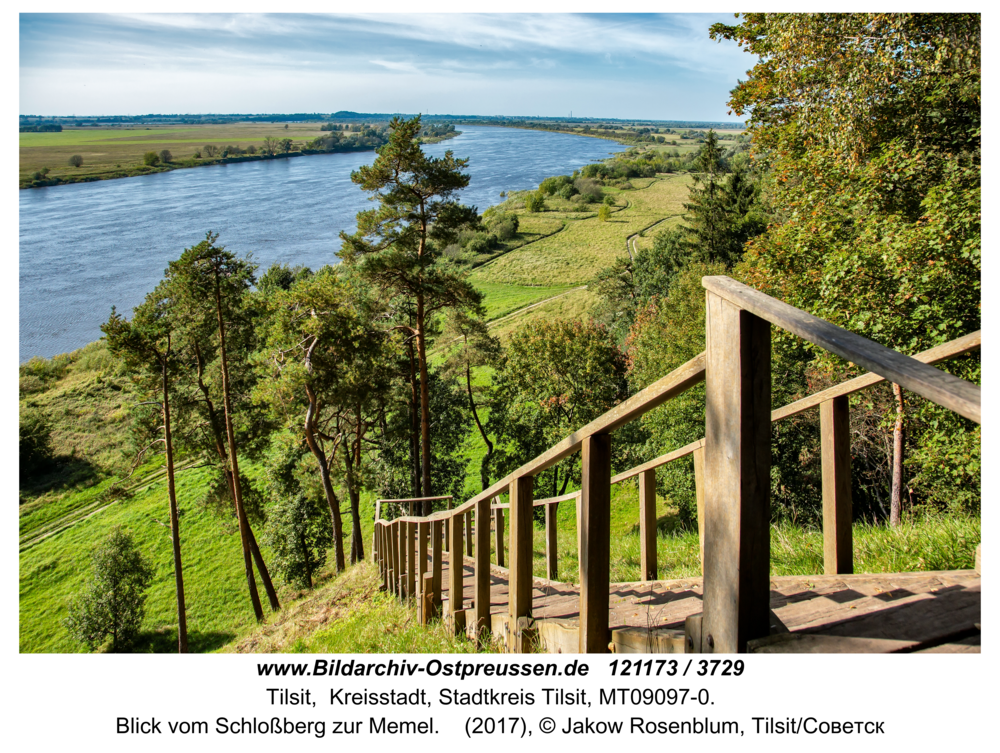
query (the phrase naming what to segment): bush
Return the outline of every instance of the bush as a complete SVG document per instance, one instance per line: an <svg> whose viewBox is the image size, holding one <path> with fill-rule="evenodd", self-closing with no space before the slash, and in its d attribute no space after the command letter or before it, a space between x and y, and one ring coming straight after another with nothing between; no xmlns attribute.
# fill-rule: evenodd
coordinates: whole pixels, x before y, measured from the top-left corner
<svg viewBox="0 0 1000 753"><path fill-rule="evenodd" d="M149 166L154 166L158 165L160 161L160 157L155 151L150 151L145 153L143 159L144 165Z"/></svg>
<svg viewBox="0 0 1000 753"><path fill-rule="evenodd" d="M611 216L611 212L610 207L606 204L602 204L598 210L598 219L603 222L605 222L609 220Z"/></svg>
<svg viewBox="0 0 1000 753"><path fill-rule="evenodd" d="M155 573L135 544L130 532L116 526L92 556L92 576L86 591L78 595L68 606L69 615L64 623L73 636L93 651L103 645L109 636L112 640L111 651L116 652L126 650L131 646L142 622L147 590Z"/></svg>
<svg viewBox="0 0 1000 753"><path fill-rule="evenodd" d="M499 241L505 241L510 239L517 233L519 226L519 221L517 215L513 213L503 212L499 212L486 215L484 215L484 223L489 231L495 235Z"/></svg>
<svg viewBox="0 0 1000 753"><path fill-rule="evenodd" d="M45 413L38 407L21 405L19 419L19 470L22 478L26 477L45 469L51 462L53 454L51 444L51 428Z"/></svg>
<svg viewBox="0 0 1000 753"><path fill-rule="evenodd" d="M78 168L82 166L83 162L83 159L81 155L74 155L69 158L69 164L74 167Z"/></svg>
<svg viewBox="0 0 1000 753"><path fill-rule="evenodd" d="M525 207L528 212L535 213L541 212L545 210L544 195L540 192L529 194L529 196L525 199Z"/></svg>
<svg viewBox="0 0 1000 753"><path fill-rule="evenodd" d="M162 163L168 163L173 161L173 157L170 151L166 149L164 149L159 152L159 158Z"/></svg>
<svg viewBox="0 0 1000 753"><path fill-rule="evenodd" d="M218 152L218 148L213 145L205 145L201 151L204 156L208 158L214 158Z"/></svg>

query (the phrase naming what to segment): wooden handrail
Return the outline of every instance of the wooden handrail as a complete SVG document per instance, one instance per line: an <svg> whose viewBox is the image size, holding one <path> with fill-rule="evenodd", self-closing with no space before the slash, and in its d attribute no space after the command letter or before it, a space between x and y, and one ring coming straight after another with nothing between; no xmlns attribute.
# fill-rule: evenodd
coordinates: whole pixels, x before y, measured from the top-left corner
<svg viewBox="0 0 1000 753"><path fill-rule="evenodd" d="M849 395L885 380L885 378L875 373L868 373L806 397L777 409L772 412L772 422L806 411L836 397ZM981 347L981 330L974 332L912 356L916 360L928 364L934 364L977 349Z"/></svg>
<svg viewBox="0 0 1000 753"><path fill-rule="evenodd" d="M911 391L976 422L981 424L981 387L973 384L807 313L725 276L707 276L702 278L703 287L742 309L751 313Z"/></svg>
<svg viewBox="0 0 1000 753"><path fill-rule="evenodd" d="M645 471L654 469L672 461L693 453L698 449L704 446L704 437L685 446L654 459L624 472L612 478L610 483L613 485L638 475Z"/></svg>
<svg viewBox="0 0 1000 753"><path fill-rule="evenodd" d="M701 353L640 392L605 413L463 504L451 510L436 512L425 518L431 520L448 518L471 511L479 501L505 493L515 479L527 476L534 476L580 449L585 438L597 435L610 433L704 380L705 376L705 354ZM416 522L424 519L413 516L396 519L408 522Z"/></svg>

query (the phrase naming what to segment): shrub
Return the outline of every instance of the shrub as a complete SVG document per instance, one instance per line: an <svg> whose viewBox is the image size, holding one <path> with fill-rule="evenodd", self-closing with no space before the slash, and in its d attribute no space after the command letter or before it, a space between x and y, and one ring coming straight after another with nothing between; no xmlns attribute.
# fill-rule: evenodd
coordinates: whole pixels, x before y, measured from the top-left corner
<svg viewBox="0 0 1000 753"><path fill-rule="evenodd" d="M598 219L603 222L605 222L609 220L611 216L611 212L610 207L606 204L602 204L598 210Z"/></svg>
<svg viewBox="0 0 1000 753"><path fill-rule="evenodd" d="M81 155L74 155L69 158L69 164L74 167L78 168L82 166L83 162L83 159Z"/></svg>
<svg viewBox="0 0 1000 753"><path fill-rule="evenodd" d="M51 444L51 428L44 412L39 407L22 405L20 410L19 421L19 469L21 477L26 477L45 469L51 462L53 454Z"/></svg>
<svg viewBox="0 0 1000 753"><path fill-rule="evenodd" d="M541 212L545 210L544 194L537 192L529 195L525 200L525 207L528 212L535 213Z"/></svg>
<svg viewBox="0 0 1000 753"><path fill-rule="evenodd" d="M64 623L73 636L93 651L103 645L109 636L112 640L111 650L116 652L128 649L138 633L143 619L146 593L155 572L137 547L130 533L117 525L94 553L92 559L92 576L86 590L75 598L68 606L69 615Z"/></svg>
<svg viewBox="0 0 1000 753"><path fill-rule="evenodd" d="M149 166L154 166L158 165L160 161L160 157L155 151L150 151L145 153L143 159L144 165Z"/></svg>
<svg viewBox="0 0 1000 753"><path fill-rule="evenodd" d="M173 161L173 157L171 153L168 149L164 149L159 152L159 158L162 163L168 163Z"/></svg>
<svg viewBox="0 0 1000 753"><path fill-rule="evenodd" d="M218 153L218 148L213 145L205 145L201 151L204 156L208 158L214 158Z"/></svg>
<svg viewBox="0 0 1000 753"><path fill-rule="evenodd" d="M516 214L507 212L498 212L487 215L484 215L484 223L489 230L501 241L505 241L510 239L517 233L519 226L519 221Z"/></svg>

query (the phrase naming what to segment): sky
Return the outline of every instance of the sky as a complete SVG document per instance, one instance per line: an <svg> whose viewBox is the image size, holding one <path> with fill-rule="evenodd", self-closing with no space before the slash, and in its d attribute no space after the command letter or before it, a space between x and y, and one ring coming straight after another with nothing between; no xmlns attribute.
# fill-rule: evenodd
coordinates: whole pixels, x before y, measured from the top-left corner
<svg viewBox="0 0 1000 753"><path fill-rule="evenodd" d="M393 112L438 114L539 116L734 121L726 105L729 92L755 61L733 43L711 41L707 28L716 21L733 23L733 14L361 14L21 14L19 18L19 112L34 115L129 115L155 113Z"/></svg>

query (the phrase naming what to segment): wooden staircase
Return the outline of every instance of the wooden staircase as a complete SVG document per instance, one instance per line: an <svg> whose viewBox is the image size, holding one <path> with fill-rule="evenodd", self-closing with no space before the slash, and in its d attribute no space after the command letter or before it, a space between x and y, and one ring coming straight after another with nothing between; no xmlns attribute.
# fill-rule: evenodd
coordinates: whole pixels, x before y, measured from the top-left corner
<svg viewBox="0 0 1000 753"><path fill-rule="evenodd" d="M403 598L415 598L422 621L444 612L443 574L447 570L447 618L455 628L479 636L499 632L508 650L518 652L539 648L586 653L621 651L724 653L754 651L913 651L951 646L974 646L979 637L979 571L854 576L848 396L886 379L980 424L980 387L935 368L933 364L981 347L979 331L911 357L882 346L722 276L706 278L706 351L577 431L465 503L421 517L412 515L414 500L379 500L372 552L386 588ZM825 609L800 614L788 606L799 601L800 579L770 577L770 423L815 408L820 409L823 495L824 577L836 576L823 595ZM690 454L694 461L703 579L656 582L655 469ZM706 384L705 438L615 476L611 475L611 433L704 380ZM778 326L871 372L775 410L771 408L771 326ZM638 476L642 583L610 584L610 513L611 485ZM576 501L580 572L578 588L556 583L557 568L555 503ZM562 497L534 500L534 476L576 451L582 453L582 489ZM678 604L658 623L629 625L627 612L643 604L644 593L669 592L686 585L695 598L682 609ZM533 506L545 506L548 582L532 577ZM409 514L386 520L382 508L409 504ZM509 512L509 569L504 568L504 512ZM497 563L490 563L490 528L496 535ZM858 613L855 593L868 600L864 612ZM433 498L450 506L450 496Z"/></svg>

